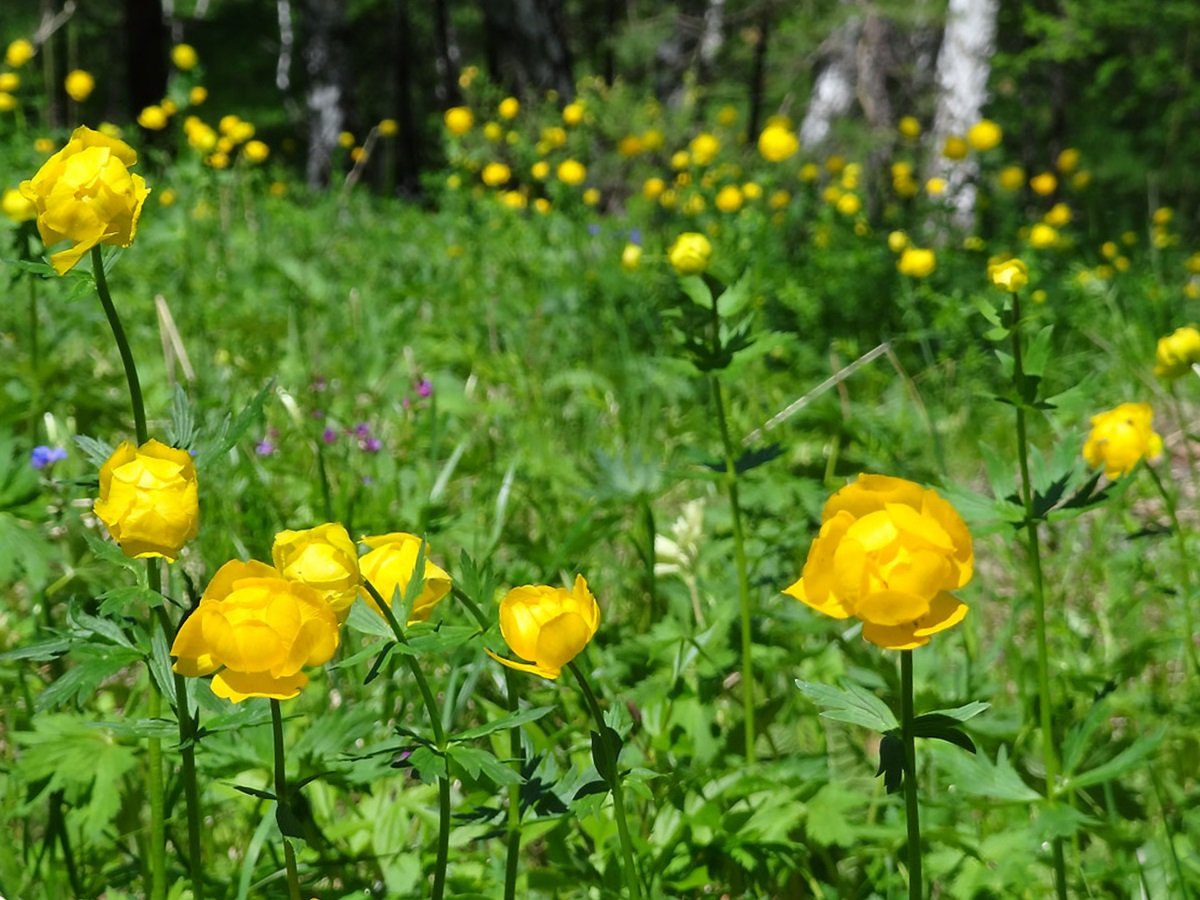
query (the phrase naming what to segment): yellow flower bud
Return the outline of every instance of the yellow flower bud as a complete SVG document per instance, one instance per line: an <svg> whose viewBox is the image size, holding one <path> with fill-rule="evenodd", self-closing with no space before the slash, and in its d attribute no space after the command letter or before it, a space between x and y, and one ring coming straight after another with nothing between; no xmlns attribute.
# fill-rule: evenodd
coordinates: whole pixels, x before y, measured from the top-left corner
<svg viewBox="0 0 1200 900"><path fill-rule="evenodd" d="M1017 192L1025 185L1025 171L1020 165L1010 165L1002 169L998 175L998 182L1000 187L1004 190L1010 192Z"/></svg>
<svg viewBox="0 0 1200 900"><path fill-rule="evenodd" d="M422 543L421 539L409 533L390 533L384 535L365 537L360 540L371 549L358 561L362 577L372 585L388 605L392 606L397 595L402 600L415 573L418 553ZM441 568L429 560L429 549L426 543L422 591L412 605L408 623L427 621L436 605L449 593L452 585L450 576ZM375 601L365 590L362 595L372 607L378 611Z"/></svg>
<svg viewBox="0 0 1200 900"><path fill-rule="evenodd" d="M399 128L398 122L392 118L384 118L378 124L378 133L383 137L392 137L398 134Z"/></svg>
<svg viewBox="0 0 1200 900"><path fill-rule="evenodd" d="M715 159L721 147L720 142L714 135L705 132L698 135L690 142L689 148L692 164L702 167L710 165Z"/></svg>
<svg viewBox="0 0 1200 900"><path fill-rule="evenodd" d="M1003 136L1002 130L998 124L988 119L983 119L971 126L967 134L967 140L971 147L978 152L987 152L1000 144Z"/></svg>
<svg viewBox="0 0 1200 900"><path fill-rule="evenodd" d="M215 673L210 686L214 694L237 703L254 696L282 700L293 699L310 680L301 670L305 666L323 665L331 659L339 644L338 622L332 610L317 591L303 583L283 577L276 569L258 561L234 561L221 566L204 592L199 606L181 627L170 650L176 672L194 678Z"/></svg>
<svg viewBox="0 0 1200 900"><path fill-rule="evenodd" d="M24 38L20 38L11 42L8 46L5 55L5 64L14 69L19 68L26 64L35 55L35 49L32 43Z"/></svg>
<svg viewBox="0 0 1200 900"><path fill-rule="evenodd" d="M837 619L858 618L863 624L863 638L885 649L910 650L928 643L930 637L965 619L968 607L950 592L966 585L972 578L974 559L972 538L965 524L953 507L936 493L908 480L880 475L865 474L830 497L823 510L821 530L810 549L801 577L783 592L822 613Z"/></svg>
<svg viewBox="0 0 1200 900"><path fill-rule="evenodd" d="M1029 182L1030 188L1037 194L1041 196L1048 196L1054 193L1057 188L1057 180L1056 176L1049 172L1043 172L1031 178Z"/></svg>
<svg viewBox="0 0 1200 900"><path fill-rule="evenodd" d="M158 105L152 105L144 108L138 116L137 121L140 126L148 130L158 131L165 129L168 123L168 116L164 109Z"/></svg>
<svg viewBox="0 0 1200 900"><path fill-rule="evenodd" d="M726 185L717 194L714 200L714 204L720 212L733 213L741 209L744 201L744 196L741 190L735 185Z"/></svg>
<svg viewBox="0 0 1200 900"><path fill-rule="evenodd" d="M905 248L909 246L909 237L904 231L896 230L889 233L887 243L890 251L897 254L902 252Z"/></svg>
<svg viewBox="0 0 1200 900"><path fill-rule="evenodd" d="M559 164L556 171L557 178L562 182L570 186L577 186L581 184L586 180L587 174L587 170L584 165L573 159L568 159Z"/></svg>
<svg viewBox="0 0 1200 900"><path fill-rule="evenodd" d="M684 276L700 274L707 269L712 252L712 247L707 237L697 232L687 232L678 236L668 252L669 262L678 274Z"/></svg>
<svg viewBox="0 0 1200 900"><path fill-rule="evenodd" d="M1047 224L1039 222L1035 224L1030 228L1029 235L1029 242L1035 249L1048 249L1056 246L1059 240L1059 235L1056 229Z"/></svg>
<svg viewBox="0 0 1200 900"><path fill-rule="evenodd" d="M1176 379L1191 371L1193 365L1200 362L1200 331L1191 326L1185 326L1176 329L1173 333L1158 340L1156 350L1156 362L1154 373L1157 377L1169 380Z"/></svg>
<svg viewBox="0 0 1200 900"><path fill-rule="evenodd" d="M639 269L643 250L642 246L632 243L628 243L623 249L621 257L621 264L624 269L628 271L633 271Z"/></svg>
<svg viewBox="0 0 1200 900"><path fill-rule="evenodd" d="M541 585L530 585L514 588L501 600L499 614L501 633L512 652L524 662L509 660L488 651L489 655L505 666L551 679L557 679L562 669L582 651L594 636L600 621L599 608L582 575L578 575L571 590Z"/></svg>
<svg viewBox="0 0 1200 900"><path fill-rule="evenodd" d="M481 173L481 180L490 187L497 187L505 184L511 180L511 169L505 164L497 162L491 162L484 167Z"/></svg>
<svg viewBox="0 0 1200 900"><path fill-rule="evenodd" d="M1092 468L1103 467L1106 478L1114 480L1130 473L1143 456L1151 460L1161 455L1163 448L1162 438L1152 430L1153 410L1148 403L1124 403L1091 418L1092 429L1082 450L1084 459Z"/></svg>
<svg viewBox="0 0 1200 900"><path fill-rule="evenodd" d="M474 118L471 110L465 107L458 106L448 109L444 114L444 123L448 131L457 136L461 136L470 131L474 123Z"/></svg>
<svg viewBox="0 0 1200 900"><path fill-rule="evenodd" d="M276 534L272 548L272 556L275 567L283 577L304 583L318 592L340 621L344 621L360 589L361 578L357 548L344 527L336 523L326 523L313 528L299 531L286 530Z"/></svg>
<svg viewBox="0 0 1200 900"><path fill-rule="evenodd" d="M190 44L182 43L174 46L171 51L171 56L172 62L180 71L191 71L198 63L198 55L195 49Z"/></svg>
<svg viewBox="0 0 1200 900"><path fill-rule="evenodd" d="M1024 262L1015 258L988 265L988 276L993 285L1010 293L1016 293L1028 284L1028 269Z"/></svg>
<svg viewBox="0 0 1200 900"><path fill-rule="evenodd" d="M909 115L901 118L898 123L897 127L900 134L904 137L910 140L914 140L920 136L921 132L921 126L918 120L913 116Z"/></svg>
<svg viewBox="0 0 1200 900"><path fill-rule="evenodd" d="M943 147L942 154L945 158L956 161L964 159L967 156L969 149L967 142L961 137L957 135L951 135L946 138Z"/></svg>
<svg viewBox="0 0 1200 900"><path fill-rule="evenodd" d="M797 136L790 128L773 125L764 129L761 133L758 140L758 149L761 156L769 162L776 163L789 159L799 151L799 142Z"/></svg>
<svg viewBox="0 0 1200 900"><path fill-rule="evenodd" d="M67 94L76 102L82 103L89 98L95 88L95 79L88 71L77 69L69 72L64 81L64 88Z"/></svg>
<svg viewBox="0 0 1200 900"><path fill-rule="evenodd" d="M562 118L565 125L572 127L579 124L583 121L584 111L582 104L576 102L565 106L562 113Z"/></svg>
<svg viewBox="0 0 1200 900"><path fill-rule="evenodd" d="M57 273L63 275L73 267L85 253L98 244L129 246L135 237L137 224L144 202L150 192L141 176L129 172L128 167L136 164L137 154L128 145L81 125L72 135L66 146L50 157L33 178L20 184L21 193L37 206L39 234L47 247L69 239L73 247L52 254L50 260Z"/></svg>
<svg viewBox="0 0 1200 900"><path fill-rule="evenodd" d="M172 448L156 440L149 440L139 448L128 442L123 442L102 466L99 475L99 495L92 508L126 555L134 558L161 557L173 562L178 556L180 549L198 533L199 521L198 490L196 472L191 457L186 451Z"/></svg>
<svg viewBox="0 0 1200 900"><path fill-rule="evenodd" d="M908 246L903 250L897 263L897 268L900 273L918 279L928 277L936 269L936 256L933 250Z"/></svg>
<svg viewBox="0 0 1200 900"><path fill-rule="evenodd" d="M498 115L505 120L512 120L519 114L520 108L520 102L514 97L507 97L499 103L498 111Z"/></svg>

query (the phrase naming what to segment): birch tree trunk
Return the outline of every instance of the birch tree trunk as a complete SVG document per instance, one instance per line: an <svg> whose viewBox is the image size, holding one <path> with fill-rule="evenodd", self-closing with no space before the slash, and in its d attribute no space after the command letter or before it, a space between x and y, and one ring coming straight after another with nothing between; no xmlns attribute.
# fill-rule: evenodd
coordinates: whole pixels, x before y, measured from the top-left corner
<svg viewBox="0 0 1200 900"><path fill-rule="evenodd" d="M306 165L306 180L313 189L325 186L330 179L333 153L344 122L341 52L337 42L337 33L343 22L343 0L305 0L308 39L303 54L308 80L306 99L309 138Z"/></svg>
<svg viewBox="0 0 1200 900"><path fill-rule="evenodd" d="M930 149L933 174L947 179L946 197L953 207L955 225L966 231L973 226L978 165L972 156L957 162L946 160L940 151L949 135L965 135L968 129L979 120L986 100L991 58L994 52L999 0L949 0L944 36L938 57L936 78L938 98Z"/></svg>
<svg viewBox="0 0 1200 900"><path fill-rule="evenodd" d="M854 104L856 97L858 66L858 45L863 23L856 15L840 25L825 44L828 48L827 61L814 86L812 96L800 128L800 141L806 150L814 150L826 141L836 120L846 115Z"/></svg>

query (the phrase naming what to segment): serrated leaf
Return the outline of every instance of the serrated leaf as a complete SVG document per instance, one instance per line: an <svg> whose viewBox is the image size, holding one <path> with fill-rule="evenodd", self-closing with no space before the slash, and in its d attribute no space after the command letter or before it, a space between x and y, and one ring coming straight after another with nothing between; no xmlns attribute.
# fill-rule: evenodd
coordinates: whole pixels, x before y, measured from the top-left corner
<svg viewBox="0 0 1200 900"><path fill-rule="evenodd" d="M80 705L92 697L102 682L128 666L141 661L141 652L122 647L89 643L72 647L72 658L78 659L78 663L70 668L60 677L52 683L36 698L35 709L39 712L57 707L73 700Z"/></svg>
<svg viewBox="0 0 1200 900"><path fill-rule="evenodd" d="M1008 760L1006 747L1001 746L994 764L983 754L947 754L938 760L948 769L957 790L961 793L973 796L987 797L1001 802L1032 803L1041 800L1041 795L1023 782L1019 775Z"/></svg>
<svg viewBox="0 0 1200 900"><path fill-rule="evenodd" d="M494 754L481 748L455 744L448 749L447 754L452 760L463 767L473 778L477 778L481 772L496 785L503 786L522 783L522 777L510 767L501 762Z"/></svg>
<svg viewBox="0 0 1200 900"><path fill-rule="evenodd" d="M713 299L711 290L706 282L698 276L687 276L679 279L679 285L684 294L697 305L706 310L711 310L713 305Z"/></svg>
<svg viewBox="0 0 1200 900"><path fill-rule="evenodd" d="M1039 379L1044 375L1046 366L1051 354L1051 342L1054 326L1048 325L1040 329L1024 350L1023 361L1023 368L1027 375L1034 376Z"/></svg>
<svg viewBox="0 0 1200 900"><path fill-rule="evenodd" d="M394 635L383 617L366 603L356 600L352 605L346 624L356 630L367 634L394 640Z"/></svg>
<svg viewBox="0 0 1200 900"><path fill-rule="evenodd" d="M450 738L456 741L466 741L485 736L499 730L517 727L526 723L538 720L554 710L554 706L544 706L522 710L516 713L507 715L479 726L459 732Z"/></svg>
<svg viewBox="0 0 1200 900"><path fill-rule="evenodd" d="M73 439L84 455L93 465L98 470L107 461L114 451L113 447L107 443L85 435L78 435Z"/></svg>
<svg viewBox="0 0 1200 900"><path fill-rule="evenodd" d="M270 380L238 414L235 419L227 415L205 446L196 454L195 463L198 468L203 468L233 448L253 426L261 424L265 417L264 408L267 399L274 389L274 381Z"/></svg>
<svg viewBox="0 0 1200 900"><path fill-rule="evenodd" d="M749 287L749 276L745 275L738 281L727 288L717 299L717 307L718 315L722 318L731 318L737 316L745 307L751 299Z"/></svg>
<svg viewBox="0 0 1200 900"><path fill-rule="evenodd" d="M171 446L187 451L191 450L196 435L194 417L189 400L181 385L175 384L172 405L172 418L167 429L168 442Z"/></svg>
<svg viewBox="0 0 1200 900"><path fill-rule="evenodd" d="M421 780L427 783L432 783L441 777L445 777L446 773L445 759L429 746L422 745L415 748L407 758L407 762L417 773Z"/></svg>
<svg viewBox="0 0 1200 900"><path fill-rule="evenodd" d="M903 784L904 770L904 749L902 740L895 731L890 731L883 735L880 745L880 761L876 776L883 775L886 793L891 794L900 790Z"/></svg>
<svg viewBox="0 0 1200 900"><path fill-rule="evenodd" d="M796 686L822 709L820 716L859 725L882 733L897 728L899 724L891 710L874 695L851 683L847 683L845 688L841 689L821 684L796 680Z"/></svg>

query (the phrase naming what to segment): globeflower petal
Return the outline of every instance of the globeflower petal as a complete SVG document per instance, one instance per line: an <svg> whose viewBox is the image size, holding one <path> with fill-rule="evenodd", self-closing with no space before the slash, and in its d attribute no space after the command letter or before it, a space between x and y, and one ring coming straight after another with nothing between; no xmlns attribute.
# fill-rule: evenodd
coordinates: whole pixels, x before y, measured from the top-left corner
<svg viewBox="0 0 1200 900"><path fill-rule="evenodd" d="M942 592L935 597L930 606L930 611L916 622L913 633L918 637L926 637L947 629L960 622L967 616L968 608L963 602L953 595L947 592Z"/></svg>
<svg viewBox="0 0 1200 900"><path fill-rule="evenodd" d="M302 672L278 679L267 672L239 672L229 669L224 669L211 680L211 689L216 696L238 703L252 697L258 697L279 700L294 699L309 682L308 676Z"/></svg>
<svg viewBox="0 0 1200 900"><path fill-rule="evenodd" d="M873 623L864 623L862 632L864 639L884 649L899 650L911 650L926 644L930 641L927 636L916 636L913 623L893 626L878 625Z"/></svg>
<svg viewBox="0 0 1200 900"><path fill-rule="evenodd" d="M931 603L929 598L896 590L884 590L870 593L860 598L856 604L855 615L864 622L877 625L892 626L912 623L929 612Z"/></svg>

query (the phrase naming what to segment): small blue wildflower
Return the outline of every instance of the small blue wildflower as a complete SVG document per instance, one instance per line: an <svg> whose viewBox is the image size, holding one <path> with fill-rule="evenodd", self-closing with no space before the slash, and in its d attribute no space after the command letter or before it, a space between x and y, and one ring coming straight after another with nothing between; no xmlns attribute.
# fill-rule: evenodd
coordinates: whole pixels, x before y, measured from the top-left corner
<svg viewBox="0 0 1200 900"><path fill-rule="evenodd" d="M32 450L31 457L31 465L34 469L41 470L47 468L57 462L67 458L67 453L65 449L58 447L52 447L44 445L39 445Z"/></svg>

